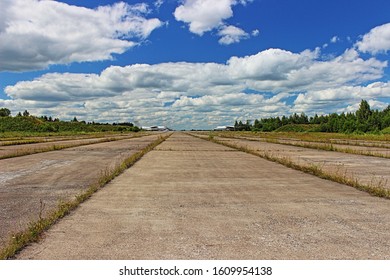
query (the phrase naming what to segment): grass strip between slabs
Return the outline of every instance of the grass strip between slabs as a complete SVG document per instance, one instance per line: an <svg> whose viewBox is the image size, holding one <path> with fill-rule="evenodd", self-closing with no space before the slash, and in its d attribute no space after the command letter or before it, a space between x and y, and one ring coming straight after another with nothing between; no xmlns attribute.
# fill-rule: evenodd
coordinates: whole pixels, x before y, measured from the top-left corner
<svg viewBox="0 0 390 280"><path fill-rule="evenodd" d="M312 143L294 143L282 142L276 139L267 139L266 142L284 145L307 148L311 149L315 149L329 151L339 152L351 154L361 155L375 157L386 158L390 158L390 156L389 155L381 154L380 152L376 152L360 150L356 150L348 147L344 148L339 147L335 146L331 143L330 144L326 143L322 144Z"/></svg>
<svg viewBox="0 0 390 280"><path fill-rule="evenodd" d="M25 149L17 150L13 153L0 156L0 160L5 159L23 156L47 152L54 151L83 146L102 143L129 139L147 136L144 134L140 135L133 135L127 138L122 137L116 138L117 137L112 137L95 140L87 141L89 142L71 144L57 145L53 145L45 147L39 148Z"/></svg>
<svg viewBox="0 0 390 280"><path fill-rule="evenodd" d="M368 185L360 183L357 179L346 176L346 174L337 174L326 172L318 165L312 165L306 166L295 163L289 158L283 157L277 157L265 152L263 153L259 153L246 147L236 145L227 143L216 139L211 135L207 138L201 137L195 136L197 135L189 134L195 137L213 142L219 144L244 152L263 158L270 161L278 163L290 168L310 174L316 176L320 178L329 180L346 185L353 187L357 189L368 193L374 196L383 198L390 199L390 190L382 187L380 183L376 185Z"/></svg>
<svg viewBox="0 0 390 280"><path fill-rule="evenodd" d="M390 155L386 155L379 152L365 151L352 149L347 147L345 148L337 147L332 143L317 142L311 143L298 143L284 142L274 138L257 139L235 136L219 134L218 137L233 139L252 141L256 142L259 141L283 145L299 147L313 149L338 152L352 154L384 158L390 158ZM366 147L361 145L352 145L355 146ZM376 147L374 146L366 146L368 147Z"/></svg>
<svg viewBox="0 0 390 280"><path fill-rule="evenodd" d="M360 155L376 157L385 158L390 158L390 156L377 152L377 153L369 151L356 150L351 148L340 148L335 146L331 143L325 143L321 144L317 143L293 143L283 142L276 139L266 139L265 142L276 144L284 145L314 149L322 150L327 151L341 152L344 153ZM255 140L243 138L237 138L235 139L239 139L251 141L258 141L260 140Z"/></svg>
<svg viewBox="0 0 390 280"><path fill-rule="evenodd" d="M44 218L40 212L38 221L30 222L29 226L27 229L12 235L8 244L2 249L0 249L0 259L9 259L13 257L23 248L30 243L38 241L42 233L47 230L59 220L69 214L82 203L87 200L96 192L124 171L133 165L147 153L166 140L171 134L165 136L161 136L155 141L148 145L147 147L124 160L123 162L113 169L104 171L96 183L90 185L86 191L81 194L76 196L75 199L59 203L58 208L50 212ZM41 212L43 209L41 201Z"/></svg>
<svg viewBox="0 0 390 280"><path fill-rule="evenodd" d="M111 139L121 135L110 135L104 134L106 135L77 135L71 136L65 137L67 136L59 137L55 138L55 137L51 138L47 137L39 137L28 139L30 138L22 139L24 138L9 140L1 140L0 138L0 147L13 146L31 144L45 143L56 142L66 141L73 140L86 140L92 138L107 138L109 135Z"/></svg>

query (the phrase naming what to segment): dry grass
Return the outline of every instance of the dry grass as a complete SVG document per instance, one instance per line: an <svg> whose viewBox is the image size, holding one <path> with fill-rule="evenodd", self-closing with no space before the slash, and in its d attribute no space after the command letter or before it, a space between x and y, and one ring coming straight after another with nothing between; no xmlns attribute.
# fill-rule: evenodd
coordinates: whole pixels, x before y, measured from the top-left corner
<svg viewBox="0 0 390 280"><path fill-rule="evenodd" d="M386 158L390 158L390 155L383 153L366 150L355 149L350 147L339 147L335 146L336 144L343 145L355 146L364 147L368 147L389 148L390 143L371 143L344 141L334 140L336 139L323 138L325 142L321 142L321 140L317 139L311 139L312 136L305 135L307 136L305 137L311 140L307 140L292 138L283 138L283 140L279 139L280 135L276 134L277 133L270 134L266 137L254 137L252 132L252 136L250 138L248 133L237 132L231 133L227 133L223 132L211 136L218 136L223 138L227 138L240 139L251 141L262 141L270 143L293 146L320 150L340 152L344 153L353 154L376 157ZM303 138L302 134L299 138ZM297 135L294 132L293 135ZM314 134L317 135L318 133ZM261 134L263 136L265 135Z"/></svg>
<svg viewBox="0 0 390 280"><path fill-rule="evenodd" d="M320 150L331 151L353 154L368 156L378 157L385 158L390 158L390 155L388 155L378 152L374 152L367 150L363 150L353 149L349 147L338 147L331 143L311 143L305 142L301 143L297 142L296 143L288 142L283 142L277 139L267 139L264 141L271 143L300 147L312 149L316 149ZM363 147L367 147L368 146L358 145Z"/></svg>
<svg viewBox="0 0 390 280"><path fill-rule="evenodd" d="M219 144L263 158L283 165L287 167L307 173L325 179L350 186L362 191L366 192L374 196L383 198L390 199L390 190L385 188L384 187L386 182L383 182L383 180L372 180L370 184L364 184L360 183L357 179L352 176L348 176L346 172L340 174L340 172L331 173L326 171L320 166L312 164L313 165L307 165L299 164L291 160L291 158L285 157L279 157L271 154L267 152L261 152L250 149L248 147L240 146L225 142L217 140L213 137L205 138L199 137L197 138L208 140L213 142ZM196 135L190 134L196 137Z"/></svg>
<svg viewBox="0 0 390 280"><path fill-rule="evenodd" d="M142 150L131 156L111 170L104 170L102 174L95 184L90 185L86 191L75 197L75 199L60 202L58 208L48 213L45 218L43 215L44 205L41 200L40 207L40 213L37 221L31 222L26 230L16 233L11 236L8 244L4 248L0 250L0 259L9 259L13 257L23 248L30 243L38 241L42 233L48 229L58 221L75 209L83 202L90 198L93 194L104 186L125 170L133 165L147 153L167 139L170 135L160 137L155 141Z"/></svg>
<svg viewBox="0 0 390 280"><path fill-rule="evenodd" d="M234 132L213 132L213 134L217 136L233 138L238 137L246 137L258 139L260 138L269 139L277 139L296 140L312 142L330 143L337 144L344 144L357 146L376 147L389 147L390 143L390 134L361 134L363 135L355 134L332 133L310 132L248 132L236 131Z"/></svg>
<svg viewBox="0 0 390 280"><path fill-rule="evenodd" d="M73 140L79 140L97 138L106 138L108 137L113 138L118 137L129 136L137 134L144 135L150 134L146 132L127 132L123 133L113 132L93 132L95 133L73 134L68 134L70 133L65 134L59 133L53 134L43 133L42 135L32 136L7 137L0 137L0 146L9 146L29 144L56 142L66 141Z"/></svg>
<svg viewBox="0 0 390 280"><path fill-rule="evenodd" d="M22 148L13 152L14 153L7 154L0 156L0 160L3 159L18 157L23 156L40 153L53 151L82 146L101 143L116 141L135 138L145 136L145 134L138 134L136 135L132 135L128 137L112 137L93 140L81 143L59 144L50 145L46 147L34 148L35 147L26 148Z"/></svg>

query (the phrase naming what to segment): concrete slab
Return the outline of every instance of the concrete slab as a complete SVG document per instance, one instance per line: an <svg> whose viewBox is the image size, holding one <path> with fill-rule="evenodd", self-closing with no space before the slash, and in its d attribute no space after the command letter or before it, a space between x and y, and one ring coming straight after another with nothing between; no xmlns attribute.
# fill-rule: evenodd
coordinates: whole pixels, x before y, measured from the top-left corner
<svg viewBox="0 0 390 280"><path fill-rule="evenodd" d="M344 174L349 177L355 178L360 182L368 185L371 184L375 185L379 184L383 187L390 189L390 159L384 158L360 155L350 154L338 152L313 149L258 141L252 141L244 139L235 139L216 137L217 140L232 144L236 146L243 147L262 153L267 153L272 156L282 158L286 158L298 164L309 166L314 164L320 167L325 171L338 174L344 176Z"/></svg>
<svg viewBox="0 0 390 280"><path fill-rule="evenodd" d="M44 213L57 206L60 200L68 200L79 194L89 186L97 181L104 171L114 167L128 157L145 147L152 142L157 139L158 135L144 137L90 145L14 158L0 160L0 247L6 242L10 233L20 231L27 227L28 223L38 219L41 207L40 200L45 204Z"/></svg>
<svg viewBox="0 0 390 280"><path fill-rule="evenodd" d="M324 180L262 159L258 157L237 151L180 133L176 133L83 204L74 212L52 227L40 242L29 246L18 255L18 259L390 259L390 204L388 200L373 197L347 186Z"/></svg>
<svg viewBox="0 0 390 280"><path fill-rule="evenodd" d="M87 137L79 137L79 139L59 139L55 136L51 141L47 137L47 141L39 143L30 144L10 145L0 145L0 158L4 158L9 157L16 154L23 155L35 153L38 153L45 149L55 147L53 146L62 147L70 147L78 145L82 145L98 143L105 141L111 141L115 140L128 139L132 137L138 137L143 135L141 131L139 134L128 135L109 135L105 137L93 137L95 138Z"/></svg>

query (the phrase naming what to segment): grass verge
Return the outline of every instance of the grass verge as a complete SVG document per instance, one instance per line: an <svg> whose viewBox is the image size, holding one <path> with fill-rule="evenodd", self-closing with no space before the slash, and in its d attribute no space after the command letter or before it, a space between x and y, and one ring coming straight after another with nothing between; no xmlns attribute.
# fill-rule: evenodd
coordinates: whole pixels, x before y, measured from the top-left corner
<svg viewBox="0 0 390 280"><path fill-rule="evenodd" d="M384 158L390 158L390 156L379 152L376 152L354 149L346 147L347 148L337 147L335 146L331 143L301 143L283 142L276 139L266 139L265 142L273 143L275 144L286 145L305 148L321 150L339 152L351 154L361 155L368 156ZM250 139L240 138L238 139L242 139L251 141Z"/></svg>
<svg viewBox="0 0 390 280"><path fill-rule="evenodd" d="M331 142L322 142L318 141L312 142L305 142L299 143L298 141L308 141L306 140L301 140L291 139L290 141L297 141L295 142L291 142L285 139L282 141L276 138L271 137L267 138L249 138L245 136L241 135L236 135L220 133L215 136L218 136L224 138L238 139L250 141L261 141L276 144L307 148L321 150L339 152L351 154L361 155L375 157L386 158L390 158L390 156L384 153L379 152L375 152L368 150L363 150L355 149L348 147L338 147L334 145L339 143L335 141ZM372 147L385 148L389 148L383 144L373 144L365 146L365 145L354 143L352 144L344 143L338 145L346 145L371 148Z"/></svg>
<svg viewBox="0 0 390 280"><path fill-rule="evenodd" d="M27 229L12 235L9 242L4 248L0 249L0 259L10 259L16 255L19 251L30 243L38 241L42 233L48 229L59 220L77 208L80 204L88 199L97 191L103 187L121 173L133 165L147 153L166 140L171 135L161 136L155 141L150 144L145 148L124 160L123 162L111 170L105 170L100 177L97 182L89 186L86 191L77 196L72 200L60 202L58 208L48 213L44 218L42 214L44 206L41 201L41 209L38 220L30 223Z"/></svg>
<svg viewBox="0 0 390 280"><path fill-rule="evenodd" d="M0 147L5 146L12 146L30 144L44 143L57 142L73 140L79 140L97 138L106 138L110 137L113 138L122 136L127 135L131 135L136 134L132 132L124 134L125 133L105 133L85 134L77 135L79 134L71 135L58 136L54 135L48 136L26 137L1 138L0 139Z"/></svg>
<svg viewBox="0 0 390 280"><path fill-rule="evenodd" d="M109 142L122 140L136 138L141 137L146 135L144 134L139 134L135 135L131 135L130 137L114 137L104 138L96 140L87 141L82 143L64 144L59 144L51 145L46 147L36 148L22 149L14 151L13 153L7 154L0 156L0 160L5 159L23 156L35 154L40 153L53 151L76 147L94 144ZM81 139L79 140L83 140L85 139Z"/></svg>
<svg viewBox="0 0 390 280"><path fill-rule="evenodd" d="M390 199L390 190L383 187L383 182L376 182L372 181L370 185L360 183L357 179L349 176L345 173L341 174L337 173L332 173L324 171L323 168L317 165L311 165L307 166L298 164L294 162L289 158L285 157L278 157L266 152L262 153L252 150L247 147L231 144L218 140L213 137L203 138L205 137L199 137L191 133L190 135L219 144L244 152L281 164L287 167L307 173L325 179L350 186L362 191L366 192L374 196L383 198Z"/></svg>
<svg viewBox="0 0 390 280"><path fill-rule="evenodd" d="M217 132L213 133L217 136L226 137L236 138L234 137L242 137L270 139L300 140L302 141L315 142L325 143L340 144L357 146L372 147L384 148L389 147L388 144L390 144L390 134L382 135L365 134L361 135L353 134L331 133L311 132L249 132L236 131L232 132Z"/></svg>

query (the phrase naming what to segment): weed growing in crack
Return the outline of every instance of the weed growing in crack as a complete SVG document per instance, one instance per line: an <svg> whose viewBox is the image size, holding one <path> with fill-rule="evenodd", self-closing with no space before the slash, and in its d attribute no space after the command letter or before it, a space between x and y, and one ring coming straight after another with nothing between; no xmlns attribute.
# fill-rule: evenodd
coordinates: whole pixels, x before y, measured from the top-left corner
<svg viewBox="0 0 390 280"><path fill-rule="evenodd" d="M259 153L253 150L248 149L246 146L240 146L230 143L228 143L214 139L209 141L219 144L241 151L254 155L258 156L271 161L279 163L290 168L314 175L318 177L353 187L357 189L368 193L371 195L383 198L390 199L390 189L383 188L384 184L383 180L378 182L373 185L370 183L369 185L361 183L357 179L352 176L347 176L347 172L345 171L341 174L337 172L333 173L325 171L322 166L316 165L306 165L298 164L294 162L289 158L285 157L283 158L271 155L267 152Z"/></svg>
<svg viewBox="0 0 390 280"><path fill-rule="evenodd" d="M0 248L0 259L9 259L15 256L19 251L30 243L38 241L42 233L48 229L60 219L64 217L79 206L83 202L90 198L93 194L104 186L122 172L133 165L147 153L166 140L171 134L165 136L161 136L155 141L148 145L147 147L126 159L114 169L105 169L95 184L90 185L86 191L75 197L75 199L68 201L60 201L56 209L46 214L46 216L43 215L45 206L41 199L40 204L40 208L38 220L29 223L28 228L12 235L8 243L4 248Z"/></svg>

